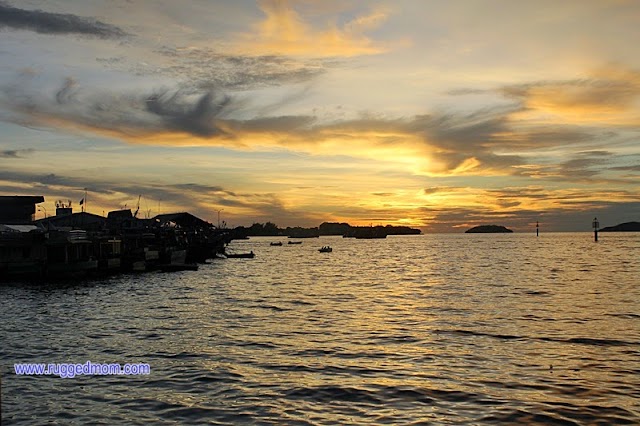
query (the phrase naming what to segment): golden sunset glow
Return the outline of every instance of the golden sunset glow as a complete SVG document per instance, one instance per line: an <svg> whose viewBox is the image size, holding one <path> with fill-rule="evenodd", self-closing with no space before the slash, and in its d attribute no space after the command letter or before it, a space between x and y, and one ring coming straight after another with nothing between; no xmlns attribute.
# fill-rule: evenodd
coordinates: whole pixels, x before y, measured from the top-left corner
<svg viewBox="0 0 640 426"><path fill-rule="evenodd" d="M253 3L209 2L205 4L164 2L154 8L129 3L112 8L36 2L27 7L15 2L1 7L19 8L31 23L0 20L0 54L7 58L0 67L1 193L45 195L44 208L53 213L55 199L80 200L88 187L88 210L97 214L135 205L140 195L146 215L185 210L217 223L217 210L229 226L271 221L281 226L315 226L324 221L342 221L354 224L407 224L434 232L457 232L466 225L496 222L524 231L538 220L551 230L587 230L594 215L606 224L638 220L640 192L640 58L632 41L640 34L628 16L638 16L639 6L634 2L583 2L519 4L489 1L503 12L499 18L477 2L324 2L265 0ZM69 13L78 17L61 29L48 24Z"/></svg>
<svg viewBox="0 0 640 426"><path fill-rule="evenodd" d="M241 52L256 55L274 54L331 57L350 57L362 55L382 54L386 49L365 36L365 32L378 28L387 18L387 12L383 10L371 11L364 15L358 16L340 26L333 22L328 22L323 28L315 29L305 22L288 1L282 0L262 0L257 2L266 19L253 25L253 31L241 35L241 41L237 47Z"/></svg>

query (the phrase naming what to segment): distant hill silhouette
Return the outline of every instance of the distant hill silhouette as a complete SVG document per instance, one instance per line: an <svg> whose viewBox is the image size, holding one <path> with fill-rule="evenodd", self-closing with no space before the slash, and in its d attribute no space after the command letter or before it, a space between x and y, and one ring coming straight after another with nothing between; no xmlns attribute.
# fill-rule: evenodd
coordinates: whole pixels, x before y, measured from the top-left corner
<svg viewBox="0 0 640 426"><path fill-rule="evenodd" d="M609 227L606 227L599 230L601 232L640 232L640 222L628 222Z"/></svg>
<svg viewBox="0 0 640 426"><path fill-rule="evenodd" d="M386 238L387 235L419 235L422 231L406 226L394 226L390 225L382 226L370 226L366 227L352 226L347 223L338 223L324 222L319 227L309 228L298 227L282 229L272 222L268 222L264 224L260 223L255 223L250 227L237 227L233 231L236 238L245 238L249 236L287 236L291 238L305 238L318 237L321 235L340 235L358 238Z"/></svg>
<svg viewBox="0 0 640 426"><path fill-rule="evenodd" d="M464 233L512 233L513 231L503 226L495 225L481 225L469 229Z"/></svg>

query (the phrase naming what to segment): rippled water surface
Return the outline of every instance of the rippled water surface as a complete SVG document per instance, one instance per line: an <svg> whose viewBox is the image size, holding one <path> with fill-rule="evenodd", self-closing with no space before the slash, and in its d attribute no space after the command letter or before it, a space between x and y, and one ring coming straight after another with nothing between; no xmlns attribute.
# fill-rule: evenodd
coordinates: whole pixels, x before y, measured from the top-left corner
<svg viewBox="0 0 640 426"><path fill-rule="evenodd" d="M390 237L385 240L358 240L329 237L307 240L301 245L269 246L275 238L255 238L231 243L231 249L256 252L256 259L215 260L196 271L119 276L105 280L47 285L3 284L0 288L0 369L2 376L2 424L427 424L640 424L640 234L603 234L597 244L588 233L529 235L475 234ZM14 375L14 362L80 362L86 362L149 363L152 370L149 376L83 376L71 378ZM318 253L321 245L332 245L334 253Z"/></svg>

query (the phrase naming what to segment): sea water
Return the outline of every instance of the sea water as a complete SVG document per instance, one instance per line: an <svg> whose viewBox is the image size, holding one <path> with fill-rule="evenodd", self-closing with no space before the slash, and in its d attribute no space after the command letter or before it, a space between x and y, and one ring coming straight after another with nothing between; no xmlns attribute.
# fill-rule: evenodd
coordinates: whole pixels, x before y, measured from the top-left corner
<svg viewBox="0 0 640 426"><path fill-rule="evenodd" d="M304 240L302 245L288 245L284 238L255 238L232 242L229 251L255 252L255 259L216 259L194 271L124 275L100 280L43 284L8 283L0 286L0 373L2 377L2 424L280 424L303 425L348 424L640 424L640 234L602 233L597 244L589 233L552 234L448 234L393 237L381 240L360 240L331 237ZM150 365L149 375L77 375L73 378L15 374L14 363L79 363L141 363ZM332 253L317 252L324 244L334 247ZM280 239L284 246L269 246Z"/></svg>

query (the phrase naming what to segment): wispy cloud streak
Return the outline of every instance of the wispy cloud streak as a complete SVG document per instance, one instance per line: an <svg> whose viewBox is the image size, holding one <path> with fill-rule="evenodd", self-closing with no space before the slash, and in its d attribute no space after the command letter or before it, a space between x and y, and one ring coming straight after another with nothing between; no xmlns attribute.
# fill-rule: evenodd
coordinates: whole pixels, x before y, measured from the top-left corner
<svg viewBox="0 0 640 426"><path fill-rule="evenodd" d="M27 149L7 150L4 150L0 151L0 158L24 158L25 156L33 154L36 151L32 148Z"/></svg>
<svg viewBox="0 0 640 426"><path fill-rule="evenodd" d="M127 36L128 34L120 28L91 18L81 17L76 15L70 14L53 13L40 10L29 10L13 7L3 2L0 2L0 27L11 28L15 29L33 31L38 33L59 35L74 34L105 39L115 39Z"/></svg>

